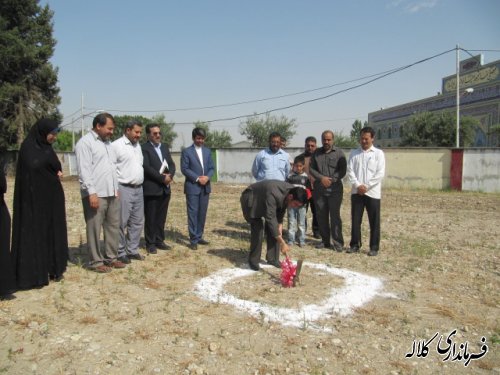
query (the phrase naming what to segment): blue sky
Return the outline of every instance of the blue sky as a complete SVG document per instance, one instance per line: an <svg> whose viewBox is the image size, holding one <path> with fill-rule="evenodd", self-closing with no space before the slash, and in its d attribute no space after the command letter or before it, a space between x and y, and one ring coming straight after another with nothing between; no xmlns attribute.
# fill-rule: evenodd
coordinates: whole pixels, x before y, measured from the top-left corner
<svg viewBox="0 0 500 375"><path fill-rule="evenodd" d="M500 50L499 0L370 0L332 1L262 0L243 1L233 0L194 1L146 0L141 2L128 0L46 0L54 13L54 35L58 42L52 62L58 67L62 101L60 109L65 117L64 125L78 117L82 92L84 96L84 114L103 109L115 114L140 114L148 117L161 112L178 125L173 129L180 135L173 146L174 150L191 143L190 136L193 121L204 121L241 116L287 106L328 95L368 80L335 85L397 68L455 48L457 44L468 50ZM290 146L302 146L307 135L319 136L326 129L348 134L355 119L366 120L368 112L435 95L441 88L441 78L455 73L456 53L452 52L361 87L321 100L272 113L297 119L297 134L290 142ZM243 120L212 122L211 129L230 131L234 141L243 140L238 127ZM198 110L160 111L222 105L257 100L325 87L331 87L302 94L240 105ZM484 52L485 63L500 59L500 52ZM91 117L87 117L84 125L90 127ZM461 59L469 56L461 51Z"/></svg>

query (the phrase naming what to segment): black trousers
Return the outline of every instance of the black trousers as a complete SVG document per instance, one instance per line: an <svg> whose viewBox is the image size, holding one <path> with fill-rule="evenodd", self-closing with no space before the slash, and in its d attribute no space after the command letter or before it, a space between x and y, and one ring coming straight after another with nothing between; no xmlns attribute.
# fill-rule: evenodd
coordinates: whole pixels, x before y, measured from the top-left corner
<svg viewBox="0 0 500 375"><path fill-rule="evenodd" d="M336 248L342 248L344 245L344 241L342 231L342 222L340 214L340 209L343 198L343 191L334 191L330 196L320 195L316 196L315 200L316 216L318 221L320 234L325 245L332 245ZM329 240L332 239L333 243Z"/></svg>
<svg viewBox="0 0 500 375"><path fill-rule="evenodd" d="M350 247L356 247L361 248L362 243L361 238L361 227L364 210L366 207L370 229L370 250L377 251L379 250L380 236L380 211L381 203L380 199L375 199L366 195L352 194L351 197L351 213L352 223Z"/></svg>
<svg viewBox="0 0 500 375"><path fill-rule="evenodd" d="M253 218L249 220L251 227L251 240L250 247L249 262L251 265L258 266L261 258L262 247L264 226L264 220L261 218ZM266 259L269 262L274 262L279 261L279 246L275 238L271 234L266 225L265 231L266 235L267 248Z"/></svg>
<svg viewBox="0 0 500 375"><path fill-rule="evenodd" d="M319 226L316 213L316 206L314 200L314 198L311 198L308 204L308 206L307 208L311 207L312 221L312 228L313 234L315 234L319 233ZM306 217L306 232L307 230L307 215Z"/></svg>
<svg viewBox="0 0 500 375"><path fill-rule="evenodd" d="M171 194L163 194L159 196L144 196L145 226L144 230L146 243L147 248L163 243L165 238L164 230Z"/></svg>

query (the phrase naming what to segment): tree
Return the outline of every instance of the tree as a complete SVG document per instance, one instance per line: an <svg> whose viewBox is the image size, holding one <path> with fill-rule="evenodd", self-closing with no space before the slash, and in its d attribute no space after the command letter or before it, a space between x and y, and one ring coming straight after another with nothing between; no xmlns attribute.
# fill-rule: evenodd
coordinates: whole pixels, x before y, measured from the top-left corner
<svg viewBox="0 0 500 375"><path fill-rule="evenodd" d="M500 124L495 124L490 127L489 135L493 136L496 141L496 145L497 147L500 146Z"/></svg>
<svg viewBox="0 0 500 375"><path fill-rule="evenodd" d="M295 123L296 119L289 119L283 115L280 117L268 114L262 117L255 115L248 117L245 121L240 124L240 134L245 136L252 143L252 147L264 147L268 146L268 140L270 132L277 132L289 142L296 133L295 130L297 126Z"/></svg>
<svg viewBox="0 0 500 375"><path fill-rule="evenodd" d="M56 142L53 144L53 148L58 151L68 152L73 151L73 132L67 130L63 130L59 132ZM75 134L75 145L81 136L82 135L78 132L76 133Z"/></svg>
<svg viewBox="0 0 500 375"><path fill-rule="evenodd" d="M362 128L368 126L368 122L366 121L365 120L364 124L359 120L355 120L355 121L352 125L352 129L350 133L350 138L354 140L357 143L359 139L360 135L360 132Z"/></svg>
<svg viewBox="0 0 500 375"><path fill-rule="evenodd" d="M200 121L194 122L194 128L198 127L204 129L206 133L205 145L210 148L227 148L231 147L232 138L228 131L224 130L220 131L216 130L209 130L209 123Z"/></svg>
<svg viewBox="0 0 500 375"><path fill-rule="evenodd" d="M60 103L59 90L57 83L57 70L49 61L53 55L56 41L53 37L53 14L48 5L40 7L37 0L1 0L0 5L0 116L4 121L4 126L0 134L0 144L7 145L20 144L31 126L39 119L53 114Z"/></svg>
<svg viewBox="0 0 500 375"><path fill-rule="evenodd" d="M336 147L345 148L356 148L358 144L359 136L359 132L357 138L353 139L351 134L351 136L347 136L345 135L341 132L334 134L334 144ZM351 133L352 135L352 130Z"/></svg>
<svg viewBox="0 0 500 375"><path fill-rule="evenodd" d="M133 120L137 120L143 124L143 132L141 138L141 142L145 142L147 138L145 129L148 124L154 123L159 125L162 133L162 141L170 146L171 148L174 141L177 136L177 133L173 131L175 124L174 122L167 122L164 114L159 114L149 118L143 116L121 115L113 116L115 120L115 129L113 139L117 139L123 135L125 126L128 121Z"/></svg>
<svg viewBox="0 0 500 375"><path fill-rule="evenodd" d="M402 126L401 146L430 147L452 147L456 146L456 116L449 112L434 113L436 112L423 112L410 117ZM470 117L460 117L460 147L466 147L472 144L474 137L474 127L478 125L478 121Z"/></svg>

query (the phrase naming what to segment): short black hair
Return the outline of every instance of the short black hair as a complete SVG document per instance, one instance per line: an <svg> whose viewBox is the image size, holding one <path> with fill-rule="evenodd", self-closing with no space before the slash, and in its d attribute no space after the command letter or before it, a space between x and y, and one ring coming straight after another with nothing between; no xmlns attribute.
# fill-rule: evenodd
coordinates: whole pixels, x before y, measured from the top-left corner
<svg viewBox="0 0 500 375"><path fill-rule="evenodd" d="M313 136L309 136L305 139L305 143L312 142L317 143L317 141L315 137Z"/></svg>
<svg viewBox="0 0 500 375"><path fill-rule="evenodd" d="M307 195L306 189L302 187L293 187L289 192L292 196L292 200L298 201L302 203L302 204L306 204L308 200Z"/></svg>
<svg viewBox="0 0 500 375"><path fill-rule="evenodd" d="M195 137L200 136L204 138L206 138L206 133L204 129L199 127L197 127L193 129L192 134L192 139L195 139Z"/></svg>
<svg viewBox="0 0 500 375"><path fill-rule="evenodd" d="M368 126L363 128L360 131L360 135L362 135L364 133L370 133L372 139L373 137L374 139L375 133L375 132L373 128Z"/></svg>
<svg viewBox="0 0 500 375"><path fill-rule="evenodd" d="M133 129L133 127L137 125L138 126L142 128L143 124L138 120L136 119L132 119L126 122L124 129L124 133L127 129Z"/></svg>
<svg viewBox="0 0 500 375"><path fill-rule="evenodd" d="M160 125L156 123L151 123L146 125L146 134L150 134L152 128L153 128L157 127L161 129Z"/></svg>
<svg viewBox="0 0 500 375"><path fill-rule="evenodd" d="M272 139L278 137L280 138L280 142L281 141L281 137L282 138L279 132L271 132L268 139L269 143L271 140Z"/></svg>
<svg viewBox="0 0 500 375"><path fill-rule="evenodd" d="M305 159L304 155L299 155L294 158L294 164L301 163L301 164L305 164Z"/></svg>
<svg viewBox="0 0 500 375"><path fill-rule="evenodd" d="M104 126L106 123L108 118L112 120L113 124L115 123L114 117L110 114L106 112L102 112L95 116L92 124L94 129L98 126L96 125Z"/></svg>

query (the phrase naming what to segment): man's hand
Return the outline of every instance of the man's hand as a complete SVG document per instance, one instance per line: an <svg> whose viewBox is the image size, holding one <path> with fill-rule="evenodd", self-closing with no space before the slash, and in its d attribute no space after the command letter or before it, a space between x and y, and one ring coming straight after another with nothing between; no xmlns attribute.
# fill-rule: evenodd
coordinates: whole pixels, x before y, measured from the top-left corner
<svg viewBox="0 0 500 375"><path fill-rule="evenodd" d="M198 183L199 181L200 185L204 186L205 185L209 182L209 177L207 176L199 176L198 179Z"/></svg>
<svg viewBox="0 0 500 375"><path fill-rule="evenodd" d="M97 194L91 194L90 196L89 194L89 199L90 207L93 209L98 209L99 207L99 200Z"/></svg>
<svg viewBox="0 0 500 375"><path fill-rule="evenodd" d="M322 177L321 178L321 183L323 186L323 187L327 188L331 186L332 182L332 178L324 176Z"/></svg>
<svg viewBox="0 0 500 375"><path fill-rule="evenodd" d="M57 174L58 178L61 180L63 176L63 175L62 171L58 171Z"/></svg>
<svg viewBox="0 0 500 375"><path fill-rule="evenodd" d="M357 193L360 195L364 195L368 190L368 188L364 185L360 185L357 189Z"/></svg>
<svg viewBox="0 0 500 375"><path fill-rule="evenodd" d="M172 179L171 174L164 174L164 183L165 185L169 185L172 181Z"/></svg>

